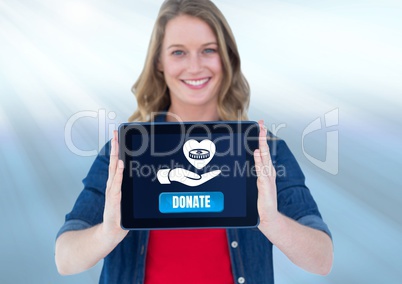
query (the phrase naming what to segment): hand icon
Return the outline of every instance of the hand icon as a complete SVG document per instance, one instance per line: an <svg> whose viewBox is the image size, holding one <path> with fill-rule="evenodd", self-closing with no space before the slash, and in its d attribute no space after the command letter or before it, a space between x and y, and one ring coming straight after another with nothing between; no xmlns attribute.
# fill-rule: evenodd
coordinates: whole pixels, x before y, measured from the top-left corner
<svg viewBox="0 0 402 284"><path fill-rule="evenodd" d="M198 186L204 183L217 176L221 173L221 170L217 170L206 173L199 175L183 168L177 168L173 169L162 169L157 172L157 178L161 184L169 184L173 181L179 182L188 186Z"/></svg>

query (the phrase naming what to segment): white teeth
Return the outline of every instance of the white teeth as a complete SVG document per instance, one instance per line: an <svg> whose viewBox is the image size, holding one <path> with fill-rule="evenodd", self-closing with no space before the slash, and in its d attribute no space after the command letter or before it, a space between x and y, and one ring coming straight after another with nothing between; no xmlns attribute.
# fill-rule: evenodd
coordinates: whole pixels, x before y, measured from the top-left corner
<svg viewBox="0 0 402 284"><path fill-rule="evenodd" d="M207 79L199 80L184 80L185 83L193 86L199 86L206 83L209 79L210 78L205 78Z"/></svg>

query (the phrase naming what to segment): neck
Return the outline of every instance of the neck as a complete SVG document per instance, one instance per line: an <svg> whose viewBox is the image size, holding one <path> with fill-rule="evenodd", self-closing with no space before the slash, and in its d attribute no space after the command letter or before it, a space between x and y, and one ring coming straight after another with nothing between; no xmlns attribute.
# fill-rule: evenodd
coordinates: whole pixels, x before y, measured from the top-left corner
<svg viewBox="0 0 402 284"><path fill-rule="evenodd" d="M171 105L168 110L169 114L168 114L166 119L168 122L187 121L215 121L219 120L218 112L216 106L214 107L208 108L196 106L188 106L179 108Z"/></svg>

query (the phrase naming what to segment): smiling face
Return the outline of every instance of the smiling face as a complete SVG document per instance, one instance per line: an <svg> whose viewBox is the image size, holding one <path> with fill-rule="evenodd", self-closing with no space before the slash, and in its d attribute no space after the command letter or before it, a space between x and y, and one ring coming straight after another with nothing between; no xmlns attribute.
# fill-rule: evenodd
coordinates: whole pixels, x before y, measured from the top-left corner
<svg viewBox="0 0 402 284"><path fill-rule="evenodd" d="M217 108L218 91L222 78L222 65L220 56L218 50L218 43L216 37L208 24L198 18L185 15L181 15L171 20L167 23L159 60L158 69L163 72L165 80L170 92L171 106L176 109L182 108L197 107Z"/></svg>

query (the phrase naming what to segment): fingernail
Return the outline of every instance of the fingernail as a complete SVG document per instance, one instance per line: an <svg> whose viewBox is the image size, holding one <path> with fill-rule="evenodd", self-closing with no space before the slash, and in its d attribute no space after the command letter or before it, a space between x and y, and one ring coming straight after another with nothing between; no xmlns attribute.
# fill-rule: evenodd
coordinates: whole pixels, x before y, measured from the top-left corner
<svg viewBox="0 0 402 284"><path fill-rule="evenodd" d="M118 162L118 166L121 170L122 169L124 168L124 164L122 160L119 160Z"/></svg>

